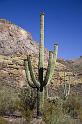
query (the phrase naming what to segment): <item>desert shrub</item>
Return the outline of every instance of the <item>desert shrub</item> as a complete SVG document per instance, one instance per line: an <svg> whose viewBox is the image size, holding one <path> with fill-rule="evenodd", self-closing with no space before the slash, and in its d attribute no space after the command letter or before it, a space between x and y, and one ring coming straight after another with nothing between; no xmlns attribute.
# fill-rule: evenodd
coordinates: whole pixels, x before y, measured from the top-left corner
<svg viewBox="0 0 82 124"><path fill-rule="evenodd" d="M43 119L46 123L47 124L77 124L77 120L72 118L68 115L65 113L64 115L62 105L63 105L63 101L60 99L61 100L56 100L49 102L47 100L44 106ZM80 124L79 120L78 119L78 124Z"/></svg>
<svg viewBox="0 0 82 124"><path fill-rule="evenodd" d="M59 114L59 107L58 109L59 103L56 101L50 101L52 102L48 101L50 102L46 101L44 105L43 116L44 121L48 124L52 124L56 123L57 120L58 122ZM60 104L60 106L61 106L61 105ZM61 113L61 110L60 111ZM62 116L62 115L61 114L61 116Z"/></svg>
<svg viewBox="0 0 82 124"><path fill-rule="evenodd" d="M78 112L78 117L80 120L82 124L82 106Z"/></svg>
<svg viewBox="0 0 82 124"><path fill-rule="evenodd" d="M0 117L0 124L9 124L9 122L2 117Z"/></svg>
<svg viewBox="0 0 82 124"><path fill-rule="evenodd" d="M24 119L25 117L28 122L32 119L34 111L36 100L36 96L33 95L35 94L34 91L30 91L32 90L28 87L22 87L19 94L20 101L20 105L18 106L20 106L20 110L22 114L24 117Z"/></svg>
<svg viewBox="0 0 82 124"><path fill-rule="evenodd" d="M17 111L21 112L22 116L26 118L28 122L29 121L31 121L29 120L33 117L33 113L36 101L36 97L32 95L36 94L34 93L36 92L31 92L29 88L25 87L21 88L22 89L17 89L7 86L3 86L1 87L0 88L0 114L1 116L8 115L12 114Z"/></svg>
<svg viewBox="0 0 82 124"><path fill-rule="evenodd" d="M74 95L70 95L70 97L66 100L64 101L63 106L63 112L70 115L70 116L74 118L78 118L80 112L82 107L81 108L81 103L79 97L78 96L73 94Z"/></svg>
<svg viewBox="0 0 82 124"><path fill-rule="evenodd" d="M4 86L0 88L0 115L3 115L13 113L17 108L17 104L16 104L18 100L18 95L15 89L11 87L5 86Z"/></svg>

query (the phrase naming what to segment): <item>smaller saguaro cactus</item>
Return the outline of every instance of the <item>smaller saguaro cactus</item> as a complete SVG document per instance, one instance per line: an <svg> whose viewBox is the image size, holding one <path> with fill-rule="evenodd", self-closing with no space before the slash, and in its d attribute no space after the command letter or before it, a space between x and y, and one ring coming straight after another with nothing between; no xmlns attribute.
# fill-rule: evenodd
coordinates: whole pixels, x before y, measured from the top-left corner
<svg viewBox="0 0 82 124"><path fill-rule="evenodd" d="M38 73L39 77L38 75L38 81L36 78L34 74L34 73L31 62L31 56L29 55L28 54L27 58L24 63L25 67L26 76L28 81L29 86L33 88L36 88L37 90L37 116L40 116L41 111L42 113L44 98L45 88L48 82L49 84L51 80L53 75L56 63L58 50L58 44L54 44L54 52L51 52L50 50L49 55L48 66L45 78L43 73L44 71L44 13L41 13L40 18L40 38L39 53L39 58L38 69Z"/></svg>
<svg viewBox="0 0 82 124"><path fill-rule="evenodd" d="M66 75L65 70L64 72L64 97L65 99L69 96L70 92L70 75ZM67 84L66 76L68 76L69 78L68 82L69 81Z"/></svg>

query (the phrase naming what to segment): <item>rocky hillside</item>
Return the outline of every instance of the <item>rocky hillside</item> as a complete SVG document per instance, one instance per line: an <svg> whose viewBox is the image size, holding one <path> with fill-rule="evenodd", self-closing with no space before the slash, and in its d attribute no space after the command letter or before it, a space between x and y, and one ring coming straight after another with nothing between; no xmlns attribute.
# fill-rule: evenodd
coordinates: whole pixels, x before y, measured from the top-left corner
<svg viewBox="0 0 82 124"><path fill-rule="evenodd" d="M32 57L32 61L34 69L36 73L36 77L37 77L38 57L39 50L38 43L34 41L33 40L31 34L20 27L16 26L16 25L9 22L4 19L0 19L0 85L4 85L21 86L27 83L24 68L24 61L23 61L27 56L27 54L30 54ZM66 62L59 59L58 60L57 64L53 78L51 82L52 83L57 86L58 85L63 83L64 77L64 71L66 71L66 76L67 74L70 75L71 73L71 83L74 83L81 82L80 79L77 78L77 82L76 79L73 75L73 74L72 70L69 69ZM45 49L45 69L46 71L48 56L48 51L49 50ZM69 81L69 79L70 78L66 77L66 80Z"/></svg>
<svg viewBox="0 0 82 124"><path fill-rule="evenodd" d="M82 72L82 56L80 56L80 57L76 59L73 61L73 65L78 74L80 74L81 76Z"/></svg>
<svg viewBox="0 0 82 124"><path fill-rule="evenodd" d="M74 75L78 75L76 76L82 80L82 56L79 57L79 58L72 60L66 60L66 61L62 59L59 59L58 62L62 63L64 65L72 72L73 72Z"/></svg>
<svg viewBox="0 0 82 124"><path fill-rule="evenodd" d="M26 57L27 54L35 54L33 55L37 56L38 50L38 44L32 40L32 37L30 33L15 25L3 19L0 19L0 81L3 85L3 83L6 84L20 85L24 84L25 81L24 80L25 76L24 72L23 61Z"/></svg>
<svg viewBox="0 0 82 124"><path fill-rule="evenodd" d="M19 53L21 54L25 54L30 52L30 54L35 52L36 55L38 52L38 45L37 43L32 41L32 37L30 33L28 32L27 32L21 28L3 19L0 19L0 54L3 55L9 56L15 54Z"/></svg>
<svg viewBox="0 0 82 124"><path fill-rule="evenodd" d="M79 57L79 58L73 61L73 66L75 71L77 72L78 78L80 78L82 82L82 56Z"/></svg>

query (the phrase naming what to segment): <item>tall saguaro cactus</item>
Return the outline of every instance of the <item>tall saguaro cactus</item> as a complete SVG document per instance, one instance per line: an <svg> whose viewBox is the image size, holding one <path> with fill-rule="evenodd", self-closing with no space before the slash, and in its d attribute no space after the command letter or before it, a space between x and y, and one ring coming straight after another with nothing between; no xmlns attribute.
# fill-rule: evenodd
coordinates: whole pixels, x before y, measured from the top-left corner
<svg viewBox="0 0 82 124"><path fill-rule="evenodd" d="M51 81L54 71L54 70L56 63L58 50L58 46L56 43L54 46L54 52L51 52L50 50L49 55L48 66L45 78L43 73L44 71L44 13L41 13L40 16L40 38L39 53L39 58L38 69L39 77L38 75L38 80L36 80L36 77L35 77L31 62L30 56L27 56L27 60L25 60L25 69L26 75L28 82L29 86L33 88L36 88L37 90L37 116L40 116L41 110L42 112L43 102L43 95L45 88L44 88L47 84L48 83Z"/></svg>

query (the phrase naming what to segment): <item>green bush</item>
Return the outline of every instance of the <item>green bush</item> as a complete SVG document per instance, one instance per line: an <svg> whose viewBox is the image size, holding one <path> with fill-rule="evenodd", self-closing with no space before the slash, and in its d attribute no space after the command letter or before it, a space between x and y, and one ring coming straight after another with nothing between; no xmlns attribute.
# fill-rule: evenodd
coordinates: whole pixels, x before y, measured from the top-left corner
<svg viewBox="0 0 82 124"><path fill-rule="evenodd" d="M6 86L4 86L0 88L0 115L10 114L11 113L12 114L17 108L18 94L16 90L14 88Z"/></svg>
<svg viewBox="0 0 82 124"><path fill-rule="evenodd" d="M1 116L7 114L13 114L13 112L17 111L17 110L21 112L22 116L26 119L28 123L32 120L35 108L36 108L36 91L33 90L28 87L23 87L19 90L18 91L14 88L6 86L4 86L0 88L0 114ZM46 123L47 124L80 124L81 121L82 123L82 101L80 96L75 95L71 95L65 100L58 99L51 101L45 101L43 112L43 119ZM8 122L1 117L0 120L0 124L7 124Z"/></svg>
<svg viewBox="0 0 82 124"><path fill-rule="evenodd" d="M72 94L74 95L69 96L69 98L68 99L64 101L63 106L63 111L65 114L69 114L70 116L74 118L78 118L79 114L82 109L81 110L82 107L81 102L79 98L79 96Z"/></svg>
<svg viewBox="0 0 82 124"><path fill-rule="evenodd" d="M23 117L24 115L24 119L25 117L27 121L30 122L30 120L32 120L35 106L36 100L36 96L33 95L35 94L34 91L30 91L33 90L28 87L22 87L19 94L20 102L20 106L19 104L20 108L19 106L21 112L22 112Z"/></svg>
<svg viewBox="0 0 82 124"><path fill-rule="evenodd" d="M0 117L0 124L9 124L9 122L2 117Z"/></svg>
<svg viewBox="0 0 82 124"><path fill-rule="evenodd" d="M25 118L26 118L27 121L30 121L32 119L33 115L33 113L36 101L36 97L32 95L36 94L33 92L35 91L31 92L29 88L25 87L20 88L22 89L17 89L7 86L3 86L1 87L0 88L0 114L1 116L8 115L12 114L17 111L21 112L22 116Z"/></svg>
<svg viewBox="0 0 82 124"><path fill-rule="evenodd" d="M77 120L72 118L70 117L72 116L70 116L65 113L63 113L63 107L62 109L63 101L61 99L60 100L56 100L49 102L48 101L45 103L43 115L43 119L46 123L47 124L76 124L80 124L80 122L78 119L78 123L77 122Z"/></svg>

